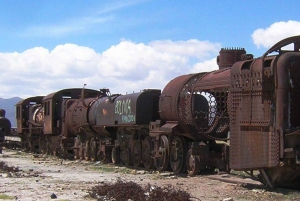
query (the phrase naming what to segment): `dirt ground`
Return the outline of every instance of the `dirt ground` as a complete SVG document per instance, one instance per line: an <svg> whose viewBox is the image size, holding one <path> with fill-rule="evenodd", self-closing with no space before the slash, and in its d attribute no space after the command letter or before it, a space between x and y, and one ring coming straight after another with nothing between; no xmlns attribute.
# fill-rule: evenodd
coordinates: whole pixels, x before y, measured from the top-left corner
<svg viewBox="0 0 300 201"><path fill-rule="evenodd" d="M211 175L198 175L194 177L189 177L186 175L175 175L170 172L164 172L137 170L109 164L103 164L99 162L90 162L77 160L73 161L69 160L64 160L51 156L25 153L17 150L3 150L3 154L0 154L0 162L2 161L11 167L18 167L21 171L4 171L0 169L0 199L28 201L31 200L57 200L61 201L82 200L97 200L90 197L89 193L92 187L108 182L114 182L120 179L126 181L132 181L141 185L162 186L171 185L182 190L186 191L191 194L193 200L219 200L223 201L238 200L300 200L300 191L289 190L285 189L269 189L257 181L253 180L246 174L242 172L233 172L230 174L221 174L215 173Z"/></svg>

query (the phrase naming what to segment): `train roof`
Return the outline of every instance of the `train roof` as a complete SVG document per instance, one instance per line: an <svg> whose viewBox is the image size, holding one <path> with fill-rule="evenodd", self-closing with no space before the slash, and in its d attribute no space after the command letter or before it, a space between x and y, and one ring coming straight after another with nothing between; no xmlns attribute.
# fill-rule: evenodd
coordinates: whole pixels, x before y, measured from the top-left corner
<svg viewBox="0 0 300 201"><path fill-rule="evenodd" d="M82 88L68 88L70 89L65 89L54 92L45 96L43 100L46 100L60 97L64 98L80 98L81 96L81 94ZM91 89L84 89L84 94L86 98L91 97L97 97L99 95L100 91Z"/></svg>
<svg viewBox="0 0 300 201"><path fill-rule="evenodd" d="M16 105L26 105L33 102L40 104L38 103L42 103L42 101L44 97L45 96L33 96L35 97L30 97L22 100L17 103Z"/></svg>

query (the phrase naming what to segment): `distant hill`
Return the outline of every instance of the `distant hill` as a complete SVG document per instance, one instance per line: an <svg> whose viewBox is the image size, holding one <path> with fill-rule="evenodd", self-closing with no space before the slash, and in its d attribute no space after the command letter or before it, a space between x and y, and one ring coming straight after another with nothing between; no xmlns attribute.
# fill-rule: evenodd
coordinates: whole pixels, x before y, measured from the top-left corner
<svg viewBox="0 0 300 201"><path fill-rule="evenodd" d="M16 102L17 103L23 99L19 97L13 97L8 99L0 98L0 109L4 109L6 112L6 118L7 118L11 121L12 127L16 127L15 109Z"/></svg>

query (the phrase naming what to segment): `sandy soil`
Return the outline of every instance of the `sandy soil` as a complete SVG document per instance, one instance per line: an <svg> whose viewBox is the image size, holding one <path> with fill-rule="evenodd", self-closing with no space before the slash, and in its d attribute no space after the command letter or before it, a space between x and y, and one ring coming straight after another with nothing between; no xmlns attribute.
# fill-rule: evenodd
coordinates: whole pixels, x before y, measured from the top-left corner
<svg viewBox="0 0 300 201"><path fill-rule="evenodd" d="M99 162L76 161L64 160L51 156L31 154L18 151L4 150L0 156L0 160L11 166L19 167L20 172L8 172L0 170L0 199L6 195L12 200L20 200L24 201L29 200L97 200L90 197L88 192L94 186L103 184L105 182L113 182L119 179L126 181L133 181L142 185L163 186L171 184L175 187L186 191L190 193L194 200L219 200L223 201L236 200L300 200L300 192L286 189L268 189L257 181L253 180L248 176L241 172L233 172L233 174L226 174L200 175L193 177L189 177L185 175L174 175L170 172L163 172L139 170L135 170L109 164L102 164Z"/></svg>

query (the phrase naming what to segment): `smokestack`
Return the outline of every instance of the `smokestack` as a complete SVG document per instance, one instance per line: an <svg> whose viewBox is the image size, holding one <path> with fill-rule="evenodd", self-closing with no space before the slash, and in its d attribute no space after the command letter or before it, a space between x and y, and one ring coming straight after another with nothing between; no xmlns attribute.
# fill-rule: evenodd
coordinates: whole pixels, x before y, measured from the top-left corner
<svg viewBox="0 0 300 201"><path fill-rule="evenodd" d="M219 53L219 55L217 58L217 63L219 66L219 70L226 69L224 68L232 67L233 64L238 61L242 61L246 52L244 48L222 48Z"/></svg>

